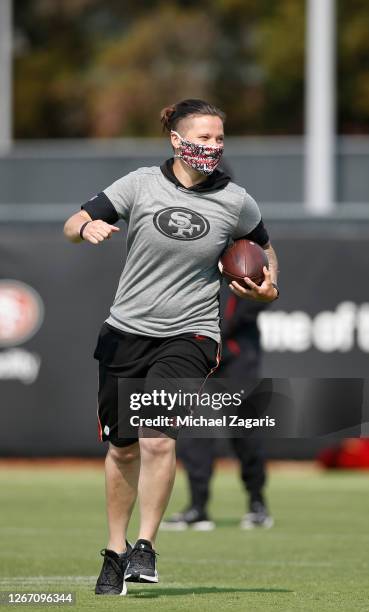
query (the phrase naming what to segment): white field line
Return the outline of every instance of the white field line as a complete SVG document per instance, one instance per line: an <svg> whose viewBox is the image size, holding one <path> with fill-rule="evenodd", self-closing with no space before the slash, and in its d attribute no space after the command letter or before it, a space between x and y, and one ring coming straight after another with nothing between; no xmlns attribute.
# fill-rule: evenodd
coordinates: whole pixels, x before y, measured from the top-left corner
<svg viewBox="0 0 369 612"><path fill-rule="evenodd" d="M15 526L0 527L0 533L5 532L15 533L19 532L24 533L40 533L61 532L66 531L70 533L81 533L81 529L76 527L77 528L72 528L68 526L52 526L48 527L38 526L33 527ZM82 528L84 533L92 532L96 533L96 528L91 527L87 528Z"/></svg>
<svg viewBox="0 0 369 612"><path fill-rule="evenodd" d="M235 564L239 567L243 565L254 566L284 567L329 568L339 566L346 565L347 561L336 562L306 561L262 561L250 560L240 561L240 559L223 559L219 560L211 559L200 559L184 561L180 561L176 558L167 558L166 561L172 563L176 562L181 564L212 565L216 564L223 565L231 565ZM0 578L0 587L8 585L22 584L22 585L39 583L46 584L53 584L58 583L67 584L93 584L96 580L96 576L78 575L73 576L67 575L51 575L49 576L30 576L4 577ZM360 563L360 568L363 569L363 563Z"/></svg>
<svg viewBox="0 0 369 612"><path fill-rule="evenodd" d="M5 527L0 527L0 533L4 533L15 534L19 533L23 535L39 535L58 532L76 533L81 534L81 528L59 527L25 527L7 526ZM361 533L358 526L356 533L346 533L341 531L331 532L330 533L317 531L307 534L299 533L298 536L301 540L303 538L314 539L326 538L333 539L347 539L360 538L360 541L369 539L369 533ZM285 529L284 525L278 525L271 530L262 530L255 529L254 531L274 539L284 539L295 534ZM96 528L84 528L82 533L92 533L96 534ZM334 518L338 525L340 522L340 515ZM246 534L249 532L241 531L240 533ZM0 556L3 556L4 552L0 552ZM207 537L207 532L202 532ZM341 516L346 516L343 512ZM184 532L179 532L178 537L179 535ZM209 532L210 535L214 532ZM363 525L364 528L364 520Z"/></svg>
<svg viewBox="0 0 369 612"><path fill-rule="evenodd" d="M171 562L179 564L189 564L226 565L231 565L236 564L241 567L244 565L251 566L286 567L286 566L293 567L312 567L327 568L344 565L347 566L347 558L346 560L331 562L326 562L311 560L313 561L264 561L233 559L200 559L182 560L166 558L166 562ZM360 561L360 567L363 567L363 563Z"/></svg>
<svg viewBox="0 0 369 612"><path fill-rule="evenodd" d="M68 583L74 583L78 584L83 583L92 583L96 581L96 576L68 576L56 575L54 576L28 576L8 577L4 577L0 579L0 586L19 584L25 585L26 584L34 584L38 583L47 584L53 584L59 582L63 584Z"/></svg>

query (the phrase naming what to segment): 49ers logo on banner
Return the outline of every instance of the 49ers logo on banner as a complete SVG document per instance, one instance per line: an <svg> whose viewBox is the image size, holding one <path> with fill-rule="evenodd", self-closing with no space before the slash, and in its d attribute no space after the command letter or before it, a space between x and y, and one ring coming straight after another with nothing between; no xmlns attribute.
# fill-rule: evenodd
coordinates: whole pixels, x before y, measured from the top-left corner
<svg viewBox="0 0 369 612"><path fill-rule="evenodd" d="M0 347L7 347L20 345L30 339L38 330L42 324L44 311L43 304L40 296L34 289L22 282L14 280L0 280Z"/></svg>
<svg viewBox="0 0 369 612"><path fill-rule="evenodd" d="M160 210L154 215L153 220L156 229L166 236L178 240L194 240L199 239L206 235L210 229L210 225L208 220L197 212L181 207L171 207Z"/></svg>

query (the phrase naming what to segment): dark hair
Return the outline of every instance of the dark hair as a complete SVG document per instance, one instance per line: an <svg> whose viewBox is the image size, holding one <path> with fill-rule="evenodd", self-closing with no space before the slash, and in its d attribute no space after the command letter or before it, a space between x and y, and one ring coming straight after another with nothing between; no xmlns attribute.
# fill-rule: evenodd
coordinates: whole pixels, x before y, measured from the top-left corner
<svg viewBox="0 0 369 612"><path fill-rule="evenodd" d="M187 99L164 108L162 110L160 114L160 119L163 127L163 131L167 130L169 132L174 129L175 129L179 121L184 118L193 115L207 115L218 116L222 121L224 123L226 119L225 113L213 105L199 99Z"/></svg>

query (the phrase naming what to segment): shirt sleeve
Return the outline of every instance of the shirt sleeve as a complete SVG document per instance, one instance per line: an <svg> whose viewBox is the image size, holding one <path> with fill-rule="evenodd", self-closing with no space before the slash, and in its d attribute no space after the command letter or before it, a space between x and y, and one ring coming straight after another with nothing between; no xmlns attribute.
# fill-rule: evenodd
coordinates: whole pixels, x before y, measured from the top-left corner
<svg viewBox="0 0 369 612"><path fill-rule="evenodd" d="M242 237L247 239L256 243L262 247L265 247L270 241L269 237L268 232L264 224L262 218L258 225L248 234Z"/></svg>
<svg viewBox="0 0 369 612"><path fill-rule="evenodd" d="M82 205L82 209L89 213L92 219L101 219L110 223L113 223L119 219L129 221L130 212L136 195L137 183L137 177L135 172L132 172L120 178L86 203Z"/></svg>
<svg viewBox="0 0 369 612"><path fill-rule="evenodd" d="M237 225L234 230L232 238L235 240L245 237L253 231L261 221L261 214L258 205L253 197L246 192L244 198L241 208Z"/></svg>
<svg viewBox="0 0 369 612"><path fill-rule="evenodd" d="M127 175L114 182L114 183L104 190L104 192L111 202L116 210L119 217L120 218L128 221L133 203L136 195L137 183L137 176L136 172L132 172Z"/></svg>

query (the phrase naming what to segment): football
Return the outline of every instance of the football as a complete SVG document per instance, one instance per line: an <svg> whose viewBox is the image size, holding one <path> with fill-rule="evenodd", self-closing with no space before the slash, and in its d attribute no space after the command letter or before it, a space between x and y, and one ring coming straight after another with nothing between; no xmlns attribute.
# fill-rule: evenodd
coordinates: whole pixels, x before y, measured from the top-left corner
<svg viewBox="0 0 369 612"><path fill-rule="evenodd" d="M223 276L230 282L234 280L246 288L249 288L244 279L246 276L258 285L261 285L264 279L263 266L268 267L268 259L266 253L259 245L252 241L245 239L239 239L226 249L219 260L219 269Z"/></svg>

